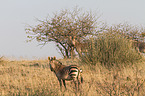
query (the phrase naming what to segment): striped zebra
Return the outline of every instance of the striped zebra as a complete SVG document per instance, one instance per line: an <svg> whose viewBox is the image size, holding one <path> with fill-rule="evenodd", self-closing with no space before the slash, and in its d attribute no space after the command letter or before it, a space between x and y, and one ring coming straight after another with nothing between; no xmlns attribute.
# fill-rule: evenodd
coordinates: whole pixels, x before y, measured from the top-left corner
<svg viewBox="0 0 145 96"><path fill-rule="evenodd" d="M82 71L78 66L74 65L66 66L67 65L62 65L62 63L58 60L56 60L56 57L50 57L52 58L48 57L50 68L50 70L54 72L56 74L56 78L57 77L60 84L60 89L62 89L62 81L65 88L66 90L66 86L65 81L73 80L73 81L75 85L76 90L80 89L79 88L80 83L84 83L83 82L83 79L81 75ZM80 81L81 79L81 82Z"/></svg>

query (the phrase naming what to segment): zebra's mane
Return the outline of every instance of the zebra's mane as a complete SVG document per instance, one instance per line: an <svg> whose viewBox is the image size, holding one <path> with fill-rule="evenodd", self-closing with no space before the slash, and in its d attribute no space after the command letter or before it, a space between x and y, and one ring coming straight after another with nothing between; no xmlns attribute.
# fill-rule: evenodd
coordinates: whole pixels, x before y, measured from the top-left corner
<svg viewBox="0 0 145 96"><path fill-rule="evenodd" d="M58 61L60 60L55 60L61 65L62 65L62 62Z"/></svg>
<svg viewBox="0 0 145 96"><path fill-rule="evenodd" d="M54 60L56 61L55 64L56 65L54 69L56 73L58 71L59 69L60 68L64 65L61 64L63 63L58 60Z"/></svg>

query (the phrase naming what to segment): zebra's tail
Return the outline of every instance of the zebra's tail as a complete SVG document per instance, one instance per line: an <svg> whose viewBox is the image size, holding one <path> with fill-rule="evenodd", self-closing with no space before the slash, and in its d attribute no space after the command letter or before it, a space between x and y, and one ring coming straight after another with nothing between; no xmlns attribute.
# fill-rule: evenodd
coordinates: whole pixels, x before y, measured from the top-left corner
<svg viewBox="0 0 145 96"><path fill-rule="evenodd" d="M81 79L81 83L83 83L83 78L81 74L80 75ZM82 69L80 69L80 73L82 73Z"/></svg>
<svg viewBox="0 0 145 96"><path fill-rule="evenodd" d="M81 83L83 83L83 77L81 75Z"/></svg>

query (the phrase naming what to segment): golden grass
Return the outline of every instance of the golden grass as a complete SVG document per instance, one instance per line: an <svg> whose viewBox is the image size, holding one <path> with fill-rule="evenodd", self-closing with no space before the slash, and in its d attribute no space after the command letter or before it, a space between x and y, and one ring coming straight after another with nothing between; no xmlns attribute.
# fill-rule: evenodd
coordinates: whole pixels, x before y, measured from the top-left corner
<svg viewBox="0 0 145 96"><path fill-rule="evenodd" d="M98 65L94 66L87 65L79 63L78 60L64 59L62 60L61 60L65 65L76 64L80 66L83 70L83 74L84 82L81 86L81 89L77 93L75 92L73 83L71 81L66 82L67 88L67 90L63 89L61 92L59 89L59 83L54 73L50 71L47 60L38 60L30 61L26 60L16 61L11 61L7 60L0 62L0 95L5 96L13 96L11 95L18 96L69 96L77 96L75 95L82 96L128 96L132 95L137 96L144 96L145 94L145 83L144 85L145 79L145 74L144 76L145 68L145 62L139 63L135 65L128 65L125 69L125 67L121 70L117 68L113 68L109 72L109 70L103 67Z"/></svg>

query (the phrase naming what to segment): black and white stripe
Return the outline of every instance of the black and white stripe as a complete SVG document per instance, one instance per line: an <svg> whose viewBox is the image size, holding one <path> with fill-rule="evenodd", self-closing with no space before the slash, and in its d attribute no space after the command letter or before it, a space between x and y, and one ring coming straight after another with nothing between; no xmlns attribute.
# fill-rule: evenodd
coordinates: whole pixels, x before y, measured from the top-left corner
<svg viewBox="0 0 145 96"><path fill-rule="evenodd" d="M60 84L60 87L62 87L62 82L63 80L63 84L66 89L66 86L65 81L68 80L73 80L74 84L75 84L76 90L78 90L80 83L81 83L83 82L83 79L81 75L82 71L77 65L69 65L71 66L61 65L63 64L59 61L55 59L57 58L53 57L50 57L52 58L48 57L50 67L51 71L53 71L56 75ZM80 79L82 81L80 82Z"/></svg>

